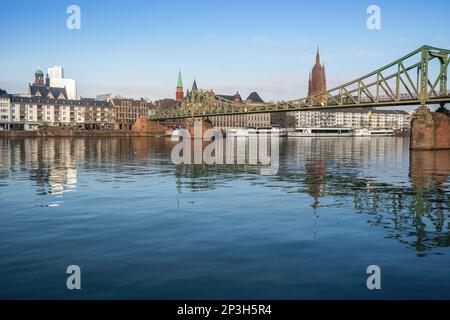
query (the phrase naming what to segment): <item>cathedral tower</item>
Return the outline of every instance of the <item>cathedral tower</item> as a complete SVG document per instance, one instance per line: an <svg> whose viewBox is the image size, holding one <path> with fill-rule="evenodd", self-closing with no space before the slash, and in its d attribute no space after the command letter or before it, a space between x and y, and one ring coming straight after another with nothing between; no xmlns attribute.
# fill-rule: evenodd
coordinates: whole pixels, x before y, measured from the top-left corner
<svg viewBox="0 0 450 320"><path fill-rule="evenodd" d="M317 95L317 94L326 93L327 89L326 76L325 66L323 64L321 65L319 49L318 47L316 57L316 62L309 77L309 81L308 96ZM322 99L326 99L326 95L324 95Z"/></svg>

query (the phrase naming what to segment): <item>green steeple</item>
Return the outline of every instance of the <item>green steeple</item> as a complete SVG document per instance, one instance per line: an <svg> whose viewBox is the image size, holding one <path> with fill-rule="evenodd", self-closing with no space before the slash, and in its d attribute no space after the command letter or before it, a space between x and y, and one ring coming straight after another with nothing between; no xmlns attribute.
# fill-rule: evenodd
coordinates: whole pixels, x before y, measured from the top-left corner
<svg viewBox="0 0 450 320"><path fill-rule="evenodd" d="M178 77L177 88L182 88L183 86L181 74L181 70L180 69Z"/></svg>
<svg viewBox="0 0 450 320"><path fill-rule="evenodd" d="M41 71L40 67L39 65L37 72L36 70L35 75L43 76L44 74L42 70Z"/></svg>

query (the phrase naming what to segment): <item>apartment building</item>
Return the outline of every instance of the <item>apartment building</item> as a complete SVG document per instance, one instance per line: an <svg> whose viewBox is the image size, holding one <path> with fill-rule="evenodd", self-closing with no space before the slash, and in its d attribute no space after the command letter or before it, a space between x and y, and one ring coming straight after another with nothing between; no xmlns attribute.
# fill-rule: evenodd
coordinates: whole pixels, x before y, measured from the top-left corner
<svg viewBox="0 0 450 320"><path fill-rule="evenodd" d="M364 128L375 129L380 129L384 128L396 130L408 130L410 127L411 116L407 112L400 110L388 110L366 109L347 109L343 110L304 111L296 112L296 127L346 127L356 129Z"/></svg>
<svg viewBox="0 0 450 320"><path fill-rule="evenodd" d="M36 96L30 97L26 97L10 95L9 98L1 97L0 117L1 127L4 130L36 130L40 127L49 126L64 127L82 129L112 129L112 112L111 107L108 103L91 99L69 100L50 99Z"/></svg>
<svg viewBox="0 0 450 320"><path fill-rule="evenodd" d="M111 105L113 113L113 119L114 129L121 130L130 130L138 118L142 117L149 117L156 108L153 104L143 99L137 100L132 99L116 98L112 97L107 100Z"/></svg>

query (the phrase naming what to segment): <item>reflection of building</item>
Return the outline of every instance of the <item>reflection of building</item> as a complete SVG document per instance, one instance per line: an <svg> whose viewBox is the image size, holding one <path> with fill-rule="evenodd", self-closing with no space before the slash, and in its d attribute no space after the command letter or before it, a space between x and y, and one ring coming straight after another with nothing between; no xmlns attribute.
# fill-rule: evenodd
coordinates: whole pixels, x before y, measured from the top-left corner
<svg viewBox="0 0 450 320"><path fill-rule="evenodd" d="M77 173L76 154L75 149L84 148L83 140L62 139L58 140L52 139L29 139L13 140L9 139L4 141L6 147L0 154L0 161L2 164L0 171L0 177L4 174L12 170L20 170L29 172L30 179L35 181L36 191L40 196L37 201L37 205L44 206L58 206L62 204L63 200L62 194L76 188L77 180Z"/></svg>
<svg viewBox="0 0 450 320"><path fill-rule="evenodd" d="M399 110L387 110L365 109L348 109L344 110L308 111L301 111L296 113L296 127L345 127L358 129L361 128L369 128L374 129L387 128L397 130L406 130L410 128L410 116L407 112Z"/></svg>
<svg viewBox="0 0 450 320"><path fill-rule="evenodd" d="M449 185L448 179L450 175L450 150L435 150L431 151L427 150L411 150L410 161L410 177L413 184L418 189L439 188L446 189Z"/></svg>
<svg viewBox="0 0 450 320"><path fill-rule="evenodd" d="M319 206L319 198L325 196L326 178L326 164L324 160L309 160L305 165L306 172L305 183L308 189L308 192L314 200L311 206L316 210Z"/></svg>

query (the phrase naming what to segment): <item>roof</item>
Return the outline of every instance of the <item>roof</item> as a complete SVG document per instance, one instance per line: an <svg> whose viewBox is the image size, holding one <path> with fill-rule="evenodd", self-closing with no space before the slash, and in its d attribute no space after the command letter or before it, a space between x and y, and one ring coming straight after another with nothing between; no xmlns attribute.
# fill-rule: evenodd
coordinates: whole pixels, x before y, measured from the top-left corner
<svg viewBox="0 0 450 320"><path fill-rule="evenodd" d="M35 75L42 75L43 77L44 74L42 70L38 69L35 73Z"/></svg>
<svg viewBox="0 0 450 320"><path fill-rule="evenodd" d="M222 98L231 102L235 102L236 100L240 102L241 103L242 103L242 99L239 93L238 92L234 95L216 95L221 98Z"/></svg>
<svg viewBox="0 0 450 320"><path fill-rule="evenodd" d="M179 71L178 79L177 84L177 88L182 88L183 86L181 74L181 71Z"/></svg>
<svg viewBox="0 0 450 320"><path fill-rule="evenodd" d="M39 96L47 98L50 93L56 100L62 93L66 100L68 97L67 93L65 88L49 87L45 86L31 85L29 87L29 91L30 95L35 96Z"/></svg>
<svg viewBox="0 0 450 320"><path fill-rule="evenodd" d="M151 105L152 104L148 102L142 98L140 100L121 98L110 98L109 101L115 106L122 106L126 107L130 105L128 104L131 103L130 107L150 107ZM123 103L126 102L125 104Z"/></svg>
<svg viewBox="0 0 450 320"><path fill-rule="evenodd" d="M164 110L169 109L173 107L178 104L178 101L177 101L173 99L161 99L163 100L159 100L155 101L155 104L156 108Z"/></svg>
<svg viewBox="0 0 450 320"><path fill-rule="evenodd" d="M195 79L194 78L193 87L192 85L192 90L190 91L197 91L198 89L197 84Z"/></svg>
<svg viewBox="0 0 450 320"><path fill-rule="evenodd" d="M219 97L230 101L234 101L234 96L232 95L216 95Z"/></svg>
<svg viewBox="0 0 450 320"><path fill-rule="evenodd" d="M247 102L260 103L264 103L264 102L257 92L252 92L248 97L246 100Z"/></svg>
<svg viewBox="0 0 450 320"><path fill-rule="evenodd" d="M37 96L30 97L26 97L11 95L11 102L23 103L32 104L43 104L56 105L79 106L93 106L104 107L111 106L105 101L100 101L92 99L70 100L49 99L45 97L35 97Z"/></svg>

